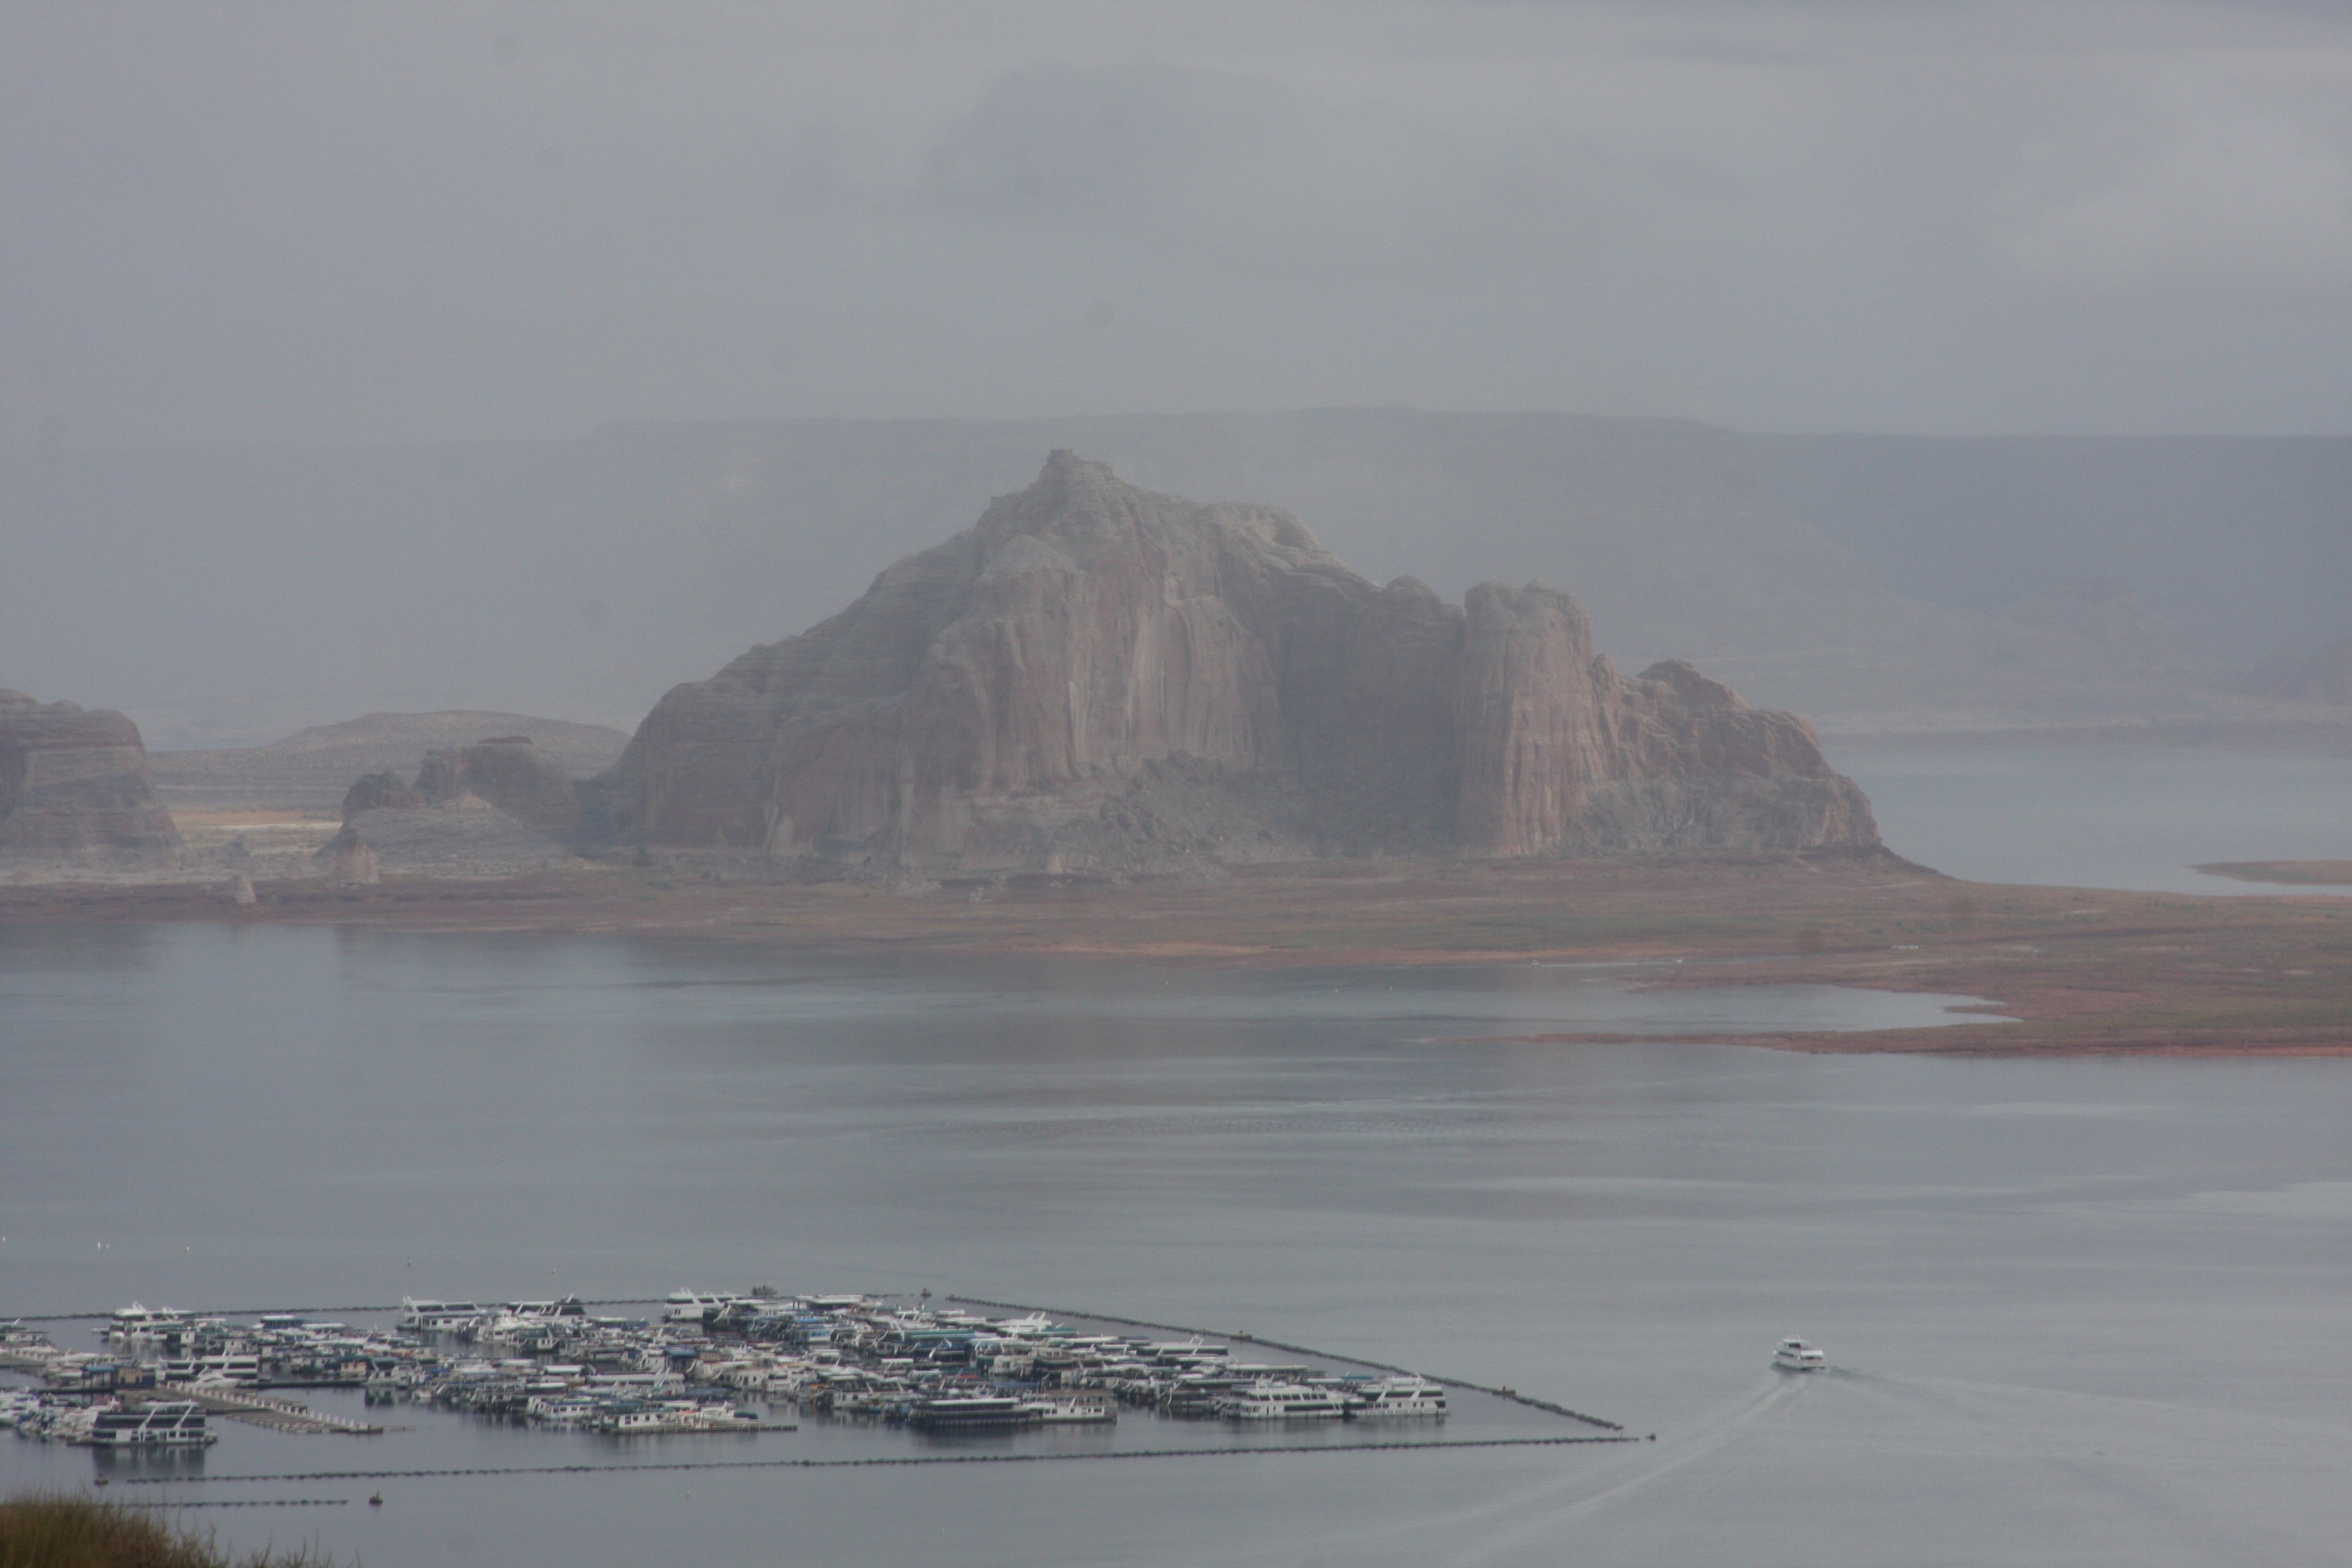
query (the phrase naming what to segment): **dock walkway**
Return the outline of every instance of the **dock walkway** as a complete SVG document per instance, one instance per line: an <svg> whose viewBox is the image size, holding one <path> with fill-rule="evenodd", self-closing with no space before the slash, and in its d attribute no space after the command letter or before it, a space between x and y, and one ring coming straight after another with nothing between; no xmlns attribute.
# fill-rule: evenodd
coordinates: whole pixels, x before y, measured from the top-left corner
<svg viewBox="0 0 2352 1568"><path fill-rule="evenodd" d="M382 1435L383 1426L320 1414L294 1402L275 1400L213 1386L160 1384L157 1394L196 1402L209 1414L223 1415L277 1431L310 1434L326 1433L362 1436Z"/></svg>

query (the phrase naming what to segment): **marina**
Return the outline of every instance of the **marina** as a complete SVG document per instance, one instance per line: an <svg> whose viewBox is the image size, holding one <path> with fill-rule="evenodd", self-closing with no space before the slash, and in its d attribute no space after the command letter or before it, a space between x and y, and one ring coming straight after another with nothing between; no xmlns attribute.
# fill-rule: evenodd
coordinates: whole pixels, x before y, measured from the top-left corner
<svg viewBox="0 0 2352 1568"><path fill-rule="evenodd" d="M929 1442L1116 1430L1122 1420L1207 1425L1248 1440L1361 1426L1394 1438L1442 1443L1450 1411L1445 1384L1407 1370L1252 1340L996 1304L996 1317L949 1301L853 1293L795 1295L761 1285L737 1293L682 1289L657 1301L406 1300L363 1322L288 1309L237 1316L132 1304L99 1317L90 1331L100 1348L79 1350L23 1320L0 1328L0 1364L38 1376L43 1387L8 1391L0 1410L20 1436L101 1448L202 1452L219 1438L205 1418L215 1415L281 1433L382 1436L400 1412L457 1415L484 1428L588 1436L634 1452L639 1440L798 1432L803 1419L833 1432L898 1429ZM335 1415L263 1392L289 1386L360 1397L368 1420ZM1613 1424L1494 1388L1498 1404L1614 1432Z"/></svg>

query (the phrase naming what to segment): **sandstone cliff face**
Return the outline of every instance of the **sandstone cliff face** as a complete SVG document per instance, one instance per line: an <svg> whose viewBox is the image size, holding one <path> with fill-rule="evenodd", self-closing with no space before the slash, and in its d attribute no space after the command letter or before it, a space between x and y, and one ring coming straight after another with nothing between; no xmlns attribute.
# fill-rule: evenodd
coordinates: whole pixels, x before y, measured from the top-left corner
<svg viewBox="0 0 2352 1568"><path fill-rule="evenodd" d="M120 712L86 710L70 702L41 704L21 692L0 689L0 854L33 858L169 854L181 847L179 832L152 787L147 754L136 725Z"/></svg>
<svg viewBox="0 0 2352 1568"><path fill-rule="evenodd" d="M883 572L863 600L803 636L748 652L709 681L676 688L650 714L617 765L587 789L607 835L660 845L759 849L775 857L821 852L939 869L1139 866L1167 858L1144 841L1165 829L1192 858L1393 849L1497 855L1716 845L1797 848L1876 843L1866 802L1824 763L1809 728L1790 714L1756 712L1685 666L1664 665L1628 681L1593 650L1588 621L1570 598L1545 588L1479 587L1459 609L1409 578L1381 588L1346 568L1288 514L1266 508L1202 505L1125 486L1105 467L1056 451L1031 489L994 502L973 530Z"/></svg>

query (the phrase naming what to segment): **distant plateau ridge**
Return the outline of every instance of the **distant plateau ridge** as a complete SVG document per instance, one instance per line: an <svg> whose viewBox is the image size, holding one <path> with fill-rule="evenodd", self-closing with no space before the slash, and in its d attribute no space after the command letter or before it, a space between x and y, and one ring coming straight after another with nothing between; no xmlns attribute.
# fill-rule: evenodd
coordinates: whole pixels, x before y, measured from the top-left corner
<svg viewBox="0 0 2352 1568"><path fill-rule="evenodd" d="M1834 742L1901 734L2149 736L2211 745L2305 731L2352 736L2352 700L2313 660L2352 631L2352 438L1811 436L1749 434L1686 421L1361 407L1260 414L1123 415L1007 420L817 419L619 425L572 439L342 448L66 453L36 464L0 456L0 532L12 581L40 584L0 618L0 683L128 711L158 752L247 746L355 713L468 709L563 716L632 728L682 670L710 669L781 627L811 626L856 597L880 569L970 522L981 499L1025 487L1046 449L1076 448L1150 491L1280 506L1376 582L1409 574L1457 604L1478 580L1567 584L1623 668L1686 659L1761 707L1802 711Z"/></svg>

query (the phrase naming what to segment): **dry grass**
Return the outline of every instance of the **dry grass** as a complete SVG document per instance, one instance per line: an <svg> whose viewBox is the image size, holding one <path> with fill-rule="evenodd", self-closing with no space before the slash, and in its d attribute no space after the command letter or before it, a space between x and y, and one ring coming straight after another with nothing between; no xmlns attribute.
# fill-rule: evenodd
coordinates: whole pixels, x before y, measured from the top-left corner
<svg viewBox="0 0 2352 1568"><path fill-rule="evenodd" d="M173 1528L148 1511L66 1493L33 1493L0 1501L0 1568L325 1568L328 1561L306 1549L291 1553L268 1550L237 1558L221 1552L210 1537Z"/></svg>

